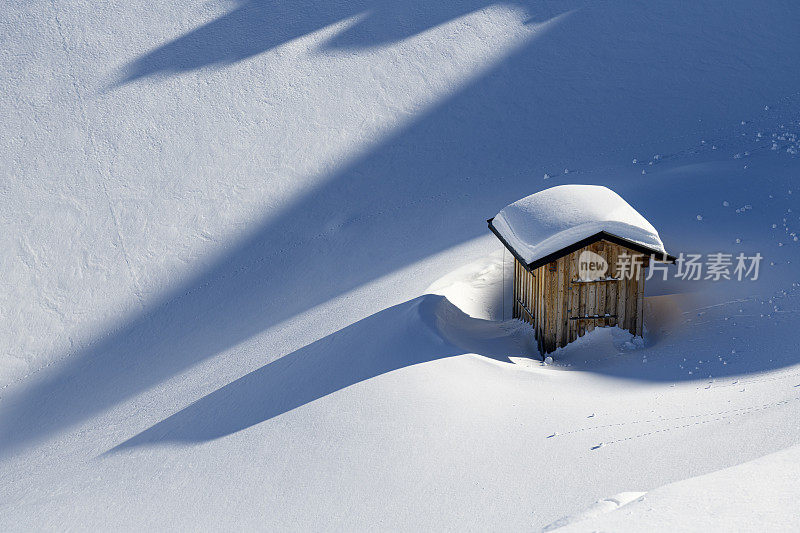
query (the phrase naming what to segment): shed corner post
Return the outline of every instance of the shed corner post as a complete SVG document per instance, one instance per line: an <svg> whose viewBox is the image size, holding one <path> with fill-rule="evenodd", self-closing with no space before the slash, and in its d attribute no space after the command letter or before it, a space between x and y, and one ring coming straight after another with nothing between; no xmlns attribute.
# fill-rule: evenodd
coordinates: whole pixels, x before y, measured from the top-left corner
<svg viewBox="0 0 800 533"><path fill-rule="evenodd" d="M637 285L637 292L636 299L637 303L636 324L636 336L643 337L644 300L645 278L645 270L650 263L646 260L642 262L642 266L639 270L639 277Z"/></svg>

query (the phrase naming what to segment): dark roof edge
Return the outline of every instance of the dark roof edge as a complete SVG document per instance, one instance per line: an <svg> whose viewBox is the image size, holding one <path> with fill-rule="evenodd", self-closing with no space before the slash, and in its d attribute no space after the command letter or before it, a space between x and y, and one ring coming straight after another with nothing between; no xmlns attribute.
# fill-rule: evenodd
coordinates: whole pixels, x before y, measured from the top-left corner
<svg viewBox="0 0 800 533"><path fill-rule="evenodd" d="M614 243L644 254L653 256L655 260L668 263L675 263L676 258L669 254L664 254L657 250L642 245L610 233L602 231L572 244L548 255L529 263L522 259L520 254L504 239L492 224L493 218L486 220L490 229L498 238L503 244L527 270L531 271L584 247L599 241L604 240Z"/></svg>
<svg viewBox="0 0 800 533"><path fill-rule="evenodd" d="M489 228L508 250L512 253L519 263L525 267L529 271L531 270L527 263L519 254L502 236L496 229L493 225L493 217L487 220Z"/></svg>

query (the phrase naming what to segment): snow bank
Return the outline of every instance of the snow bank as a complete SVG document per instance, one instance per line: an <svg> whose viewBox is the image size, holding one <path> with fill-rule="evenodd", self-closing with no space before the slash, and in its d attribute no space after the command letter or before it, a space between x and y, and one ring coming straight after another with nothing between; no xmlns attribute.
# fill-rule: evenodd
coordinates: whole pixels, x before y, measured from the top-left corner
<svg viewBox="0 0 800 533"><path fill-rule="evenodd" d="M612 497L599 500L583 510L571 515L562 518L543 528L542 532L548 532L579 522L599 517L616 510L632 502L645 496L646 492L622 492Z"/></svg>
<svg viewBox="0 0 800 533"><path fill-rule="evenodd" d="M504 250L499 250L466 264L438 279L426 289L425 293L442 295L468 315L475 318L500 321L511 317L511 300L513 296L513 256L506 252L504 261ZM506 303L505 315L503 308Z"/></svg>
<svg viewBox="0 0 800 533"><path fill-rule="evenodd" d="M584 512L568 516L546 527L544 531L615 531L619 532L630 531L779 531L796 530L800 524L796 503L800 493L796 480L800 470L800 448L792 447L736 466L666 485L649 492L645 497L633 498L629 504L600 506L596 503Z"/></svg>
<svg viewBox="0 0 800 533"><path fill-rule="evenodd" d="M616 193L606 187L591 185L561 185L530 195L507 206L498 213L491 224L528 264L599 232L604 231L634 242L660 253L666 253L664 246L655 228L639 213Z"/></svg>

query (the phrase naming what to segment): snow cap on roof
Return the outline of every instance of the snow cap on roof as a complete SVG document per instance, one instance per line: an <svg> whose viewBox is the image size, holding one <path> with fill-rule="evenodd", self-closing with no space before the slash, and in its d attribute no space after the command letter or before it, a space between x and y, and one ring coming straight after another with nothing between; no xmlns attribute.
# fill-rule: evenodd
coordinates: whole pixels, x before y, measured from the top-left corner
<svg viewBox="0 0 800 533"><path fill-rule="evenodd" d="M521 199L503 208L491 222L495 230L526 263L530 264L600 232L606 232L645 247L656 253L666 254L664 246L655 228L639 213L619 195L607 187L592 185L561 185L544 190Z"/></svg>

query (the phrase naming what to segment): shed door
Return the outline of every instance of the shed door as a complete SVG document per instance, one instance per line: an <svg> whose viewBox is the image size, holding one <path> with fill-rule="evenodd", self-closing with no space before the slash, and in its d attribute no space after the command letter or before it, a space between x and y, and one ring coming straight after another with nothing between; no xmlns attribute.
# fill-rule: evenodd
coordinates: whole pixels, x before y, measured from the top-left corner
<svg viewBox="0 0 800 533"><path fill-rule="evenodd" d="M583 322L591 323L593 327L597 325L614 325L605 323L611 319L616 318L614 312L616 297L619 281L613 280L584 282L578 281L572 283L572 290L577 292L577 309L572 310L571 316ZM603 323L597 324L598 320L602 319Z"/></svg>
<svg viewBox="0 0 800 533"><path fill-rule="evenodd" d="M603 242L590 245L583 250L574 253L575 260L571 280L571 304L569 334L570 341L599 326L617 326L616 305L621 282L615 278L615 271L616 251L613 245ZM602 257L607 262L607 271L603 272L598 280L596 275L590 278L580 272L580 253L587 250ZM588 282L587 279L596 279Z"/></svg>

